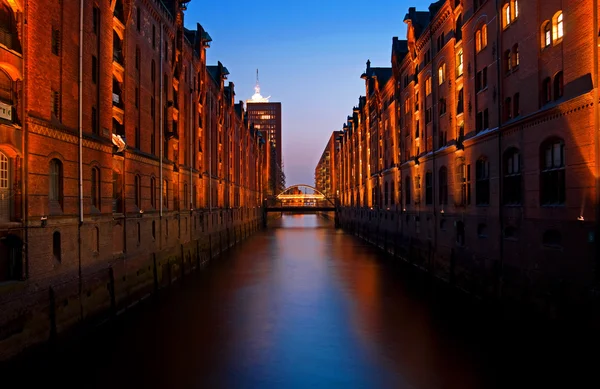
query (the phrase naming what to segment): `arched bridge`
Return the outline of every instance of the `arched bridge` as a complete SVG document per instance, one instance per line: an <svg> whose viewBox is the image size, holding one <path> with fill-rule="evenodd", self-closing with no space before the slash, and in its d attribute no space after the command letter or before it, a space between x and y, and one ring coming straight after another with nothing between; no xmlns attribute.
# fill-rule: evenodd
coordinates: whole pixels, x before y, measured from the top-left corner
<svg viewBox="0 0 600 389"><path fill-rule="evenodd" d="M336 212L336 206L335 199L328 198L321 192L313 186L305 184L299 184L288 187L276 196L274 203L268 204L265 208L266 212L278 212L301 213L332 212Z"/></svg>

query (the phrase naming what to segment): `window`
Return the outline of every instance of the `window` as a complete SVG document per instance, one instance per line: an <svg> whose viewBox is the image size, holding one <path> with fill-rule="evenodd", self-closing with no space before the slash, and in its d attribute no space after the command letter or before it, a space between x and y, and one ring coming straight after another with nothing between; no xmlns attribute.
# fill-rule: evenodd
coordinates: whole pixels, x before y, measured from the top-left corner
<svg viewBox="0 0 600 389"><path fill-rule="evenodd" d="M142 207L142 196L141 194L142 190L141 183L141 179L140 175L135 175L134 186L135 193L134 191L134 198L135 204L140 210Z"/></svg>
<svg viewBox="0 0 600 389"><path fill-rule="evenodd" d="M462 76L464 69L464 63L463 50L460 50L457 55L457 77Z"/></svg>
<svg viewBox="0 0 600 389"><path fill-rule="evenodd" d="M513 148L506 151L503 158L504 168L503 196L505 205L521 205L522 188L521 190L522 184L520 166L520 155L518 149Z"/></svg>
<svg viewBox="0 0 600 389"><path fill-rule="evenodd" d="M446 65L447 64L443 63L439 66L438 71L438 79L439 85L443 84L446 78Z"/></svg>
<svg viewBox="0 0 600 389"><path fill-rule="evenodd" d="M483 24L480 28L476 30L475 41L476 48L476 52L479 52L484 49L487 45L487 25Z"/></svg>
<svg viewBox="0 0 600 389"><path fill-rule="evenodd" d="M488 237L487 232L487 225L484 223L479 223L477 229L477 233L479 238L486 238Z"/></svg>
<svg viewBox="0 0 600 389"><path fill-rule="evenodd" d="M426 79L426 96L428 96L430 95L432 90L431 85L431 76L428 76Z"/></svg>
<svg viewBox="0 0 600 389"><path fill-rule="evenodd" d="M511 9L511 5L509 1L503 7L503 11L502 13L503 19L502 18L503 23L503 27L505 28L509 26L511 22L512 13Z"/></svg>
<svg viewBox="0 0 600 389"><path fill-rule="evenodd" d="M156 209L156 179L153 177L151 177L150 182L150 201L152 208Z"/></svg>
<svg viewBox="0 0 600 389"><path fill-rule="evenodd" d="M455 38L456 42L458 42L462 40L462 15L459 15L456 20L455 34Z"/></svg>
<svg viewBox="0 0 600 389"><path fill-rule="evenodd" d="M465 229L464 222L460 221L459 221L457 222L456 223L456 242L458 246L464 246L465 244Z"/></svg>
<svg viewBox="0 0 600 389"><path fill-rule="evenodd" d="M94 6L93 9L93 18L92 23L93 31L96 35L97 34L99 33L100 21L100 11L98 7Z"/></svg>
<svg viewBox="0 0 600 389"><path fill-rule="evenodd" d="M60 51L60 42L61 38L60 34L60 30L56 29L53 29L51 39L52 37L51 45L52 53L55 55L59 55Z"/></svg>
<svg viewBox="0 0 600 389"><path fill-rule="evenodd" d="M156 28L154 24L152 27L152 48L155 49L156 49Z"/></svg>
<svg viewBox="0 0 600 389"><path fill-rule="evenodd" d="M520 114L520 94L518 93L516 93L513 98L513 113L514 117L518 117Z"/></svg>
<svg viewBox="0 0 600 389"><path fill-rule="evenodd" d="M0 222L6 222L10 221L11 211L10 183L9 172L9 160L7 156L0 151Z"/></svg>
<svg viewBox="0 0 600 389"><path fill-rule="evenodd" d="M418 139L420 136L420 121L418 120L416 120L415 124L415 139Z"/></svg>
<svg viewBox="0 0 600 389"><path fill-rule="evenodd" d="M432 172L428 171L427 173L426 171L426 186L425 191L426 189L425 198L426 204L429 205L433 204L433 177Z"/></svg>
<svg viewBox="0 0 600 389"><path fill-rule="evenodd" d="M443 32L437 39L437 52L441 51L445 43L444 34Z"/></svg>
<svg viewBox="0 0 600 389"><path fill-rule="evenodd" d="M552 20L553 39L555 44L559 43L562 38L563 38L564 34L563 14L561 10L554 15L554 16Z"/></svg>
<svg viewBox="0 0 600 389"><path fill-rule="evenodd" d="M168 182L167 180L163 180L163 206L166 208L168 208Z"/></svg>
<svg viewBox="0 0 600 389"><path fill-rule="evenodd" d="M548 78L544 79L542 85L542 104L546 104L552 100L551 80L548 76Z"/></svg>
<svg viewBox="0 0 600 389"><path fill-rule="evenodd" d="M519 7L518 0L513 0L513 11L514 19L518 18L519 14Z"/></svg>
<svg viewBox="0 0 600 389"><path fill-rule="evenodd" d="M550 46L552 42L552 38L551 25L549 21L545 21L542 25L541 34L542 39L542 43L541 45L542 49Z"/></svg>
<svg viewBox="0 0 600 389"><path fill-rule="evenodd" d="M384 201L383 206L386 207L387 207L389 203L388 204L389 198L389 186L388 182L385 182L384 187Z"/></svg>
<svg viewBox="0 0 600 389"><path fill-rule="evenodd" d="M62 207L63 203L63 169L62 162L57 159L51 159L49 167L49 199L51 203L55 203Z"/></svg>
<svg viewBox="0 0 600 389"><path fill-rule="evenodd" d="M458 92L457 105L457 114L462 114L464 111L464 92L462 87Z"/></svg>
<svg viewBox="0 0 600 389"><path fill-rule="evenodd" d="M91 112L91 123L92 133L97 135L99 134L98 117L97 113L97 109L96 107L92 107Z"/></svg>
<svg viewBox="0 0 600 389"><path fill-rule="evenodd" d="M565 163L564 142L559 139L554 139L543 143L540 150L541 163L541 174L540 197L542 205L559 205L565 203Z"/></svg>
<svg viewBox="0 0 600 389"><path fill-rule="evenodd" d="M140 68L140 56L141 58L140 50L139 46L136 46L135 59L135 66L136 70L139 70Z"/></svg>
<svg viewBox="0 0 600 389"><path fill-rule="evenodd" d="M141 29L141 10L138 5L137 12L136 22L136 26L138 33Z"/></svg>
<svg viewBox="0 0 600 389"><path fill-rule="evenodd" d="M507 121L511 119L512 119L512 102L510 97L507 97L504 102L504 120Z"/></svg>
<svg viewBox="0 0 600 389"><path fill-rule="evenodd" d="M60 120L60 95L58 91L53 90L51 93L51 113L54 118Z"/></svg>
<svg viewBox="0 0 600 389"><path fill-rule="evenodd" d="M478 92L483 90L487 88L488 84L487 83L487 67L484 67L481 71L477 72L476 77L476 91Z"/></svg>
<svg viewBox="0 0 600 389"><path fill-rule="evenodd" d="M515 241L518 240L518 229L512 226L506 226L503 233L505 239L511 240Z"/></svg>
<svg viewBox="0 0 600 389"><path fill-rule="evenodd" d="M471 200L470 195L471 191L470 174L470 165L469 165L462 162L457 165L456 175L459 193L458 201L457 205L461 206L465 206L470 204Z"/></svg>
<svg viewBox="0 0 600 389"><path fill-rule="evenodd" d="M479 158L476 163L476 205L489 205L490 197L490 189L489 166L489 161L485 158Z"/></svg>
<svg viewBox="0 0 600 389"><path fill-rule="evenodd" d="M113 188L112 213L123 213L123 203L122 180L122 174L116 170L113 170Z"/></svg>
<svg viewBox="0 0 600 389"><path fill-rule="evenodd" d="M477 113L476 122L476 133L489 129L489 111L487 108Z"/></svg>
<svg viewBox="0 0 600 389"><path fill-rule="evenodd" d="M506 50L504 54L504 63L505 71L508 75L512 70L512 67L513 63L512 58L512 54L511 50Z"/></svg>
<svg viewBox="0 0 600 389"><path fill-rule="evenodd" d="M439 170L439 175L438 179L439 183L439 204L442 205L447 205L448 203L448 179L447 168L443 165Z"/></svg>
<svg viewBox="0 0 600 389"><path fill-rule="evenodd" d="M419 111L419 94L417 89L415 92L415 111Z"/></svg>
<svg viewBox="0 0 600 389"><path fill-rule="evenodd" d="M563 72L561 71L555 75L554 80L554 100L556 100L560 99L563 95Z"/></svg>
<svg viewBox="0 0 600 389"><path fill-rule="evenodd" d="M514 71L520 64L519 49L518 44L515 44L512 49L512 67Z"/></svg>
<svg viewBox="0 0 600 389"><path fill-rule="evenodd" d="M97 84L98 76L98 61L96 56L92 56L92 80L93 84Z"/></svg>
<svg viewBox="0 0 600 389"><path fill-rule="evenodd" d="M405 205L410 205L411 203L411 188L412 182L410 176L407 176L405 180Z"/></svg>
<svg viewBox="0 0 600 389"><path fill-rule="evenodd" d="M426 124L429 124L432 120L432 108L430 107L426 109Z"/></svg>
<svg viewBox="0 0 600 389"><path fill-rule="evenodd" d="M56 261L60 263L62 259L61 240L61 235L59 231L55 231L53 234L53 256Z"/></svg>
<svg viewBox="0 0 600 389"><path fill-rule="evenodd" d="M92 205L96 210L100 211L101 207L101 190L100 171L97 167L93 167L91 171L91 201Z"/></svg>

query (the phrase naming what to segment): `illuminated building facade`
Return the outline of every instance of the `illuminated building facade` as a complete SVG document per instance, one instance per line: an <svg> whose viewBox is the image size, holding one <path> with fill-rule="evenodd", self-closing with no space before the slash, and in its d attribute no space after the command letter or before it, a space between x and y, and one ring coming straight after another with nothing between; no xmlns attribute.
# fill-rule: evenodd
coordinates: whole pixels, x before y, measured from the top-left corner
<svg viewBox="0 0 600 389"><path fill-rule="evenodd" d="M183 28L187 0L104 0L98 1L0 0L0 307L0 359L20 347L44 340L80 321L99 316L108 309L119 310L154 287L159 288L200 263L209 246L209 235L218 234L218 241L232 241L258 224L263 197L261 172L265 149L257 132L251 129L242 103L235 101L234 84L225 82L228 73L222 65L206 67L206 51L212 39L198 23L194 29Z"/></svg>
<svg viewBox="0 0 600 389"><path fill-rule="evenodd" d="M338 185L340 178L339 176L340 172L336 165L338 159L338 155L340 143L340 138L341 131L334 131L332 134L320 159L315 170L315 186L326 198L333 199L339 196L339 189Z"/></svg>
<svg viewBox="0 0 600 389"><path fill-rule="evenodd" d="M264 165L264 174L266 178L267 186L266 191L269 198L278 194L285 188L285 177L283 172L282 147L282 114L280 102L269 102L269 97L263 97L260 93L260 87L257 78L257 83L255 89L255 94L246 102L248 121L255 129L261 133L270 151L265 153L266 159Z"/></svg>
<svg viewBox="0 0 600 389"><path fill-rule="evenodd" d="M587 298L600 280L597 245L600 238L597 233L599 148L598 125L598 29L592 1L518 1L443 0L433 3L426 12L410 8L404 19L407 26L406 40L392 39L391 68L372 68L369 63L363 75L365 92L345 124L337 166L341 167L340 197L347 226L389 232L399 252L428 271L478 296L501 296L505 301L520 300L557 312L571 304L590 302Z"/></svg>

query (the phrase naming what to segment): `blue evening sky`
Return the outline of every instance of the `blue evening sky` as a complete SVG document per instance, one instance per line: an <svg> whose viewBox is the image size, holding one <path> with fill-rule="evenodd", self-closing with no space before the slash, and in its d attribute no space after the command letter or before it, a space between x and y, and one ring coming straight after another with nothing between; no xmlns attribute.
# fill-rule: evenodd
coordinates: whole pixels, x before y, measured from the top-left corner
<svg viewBox="0 0 600 389"><path fill-rule="evenodd" d="M405 39L406 29L403 19L409 6L416 6L420 10L426 10L430 2L398 0L316 0L294 1L290 0L220 1L191 0L186 13L186 27L195 28L195 22L200 22L213 39L207 55L209 66L220 61L230 70L229 80L235 84L237 101L249 99L253 95L257 68L260 74L261 94L282 103L283 124L283 157L288 186L297 183L314 184L314 169L332 132L340 129L364 90L364 81L359 78L365 68L367 59L371 60L372 66L391 66L391 52L392 36Z"/></svg>

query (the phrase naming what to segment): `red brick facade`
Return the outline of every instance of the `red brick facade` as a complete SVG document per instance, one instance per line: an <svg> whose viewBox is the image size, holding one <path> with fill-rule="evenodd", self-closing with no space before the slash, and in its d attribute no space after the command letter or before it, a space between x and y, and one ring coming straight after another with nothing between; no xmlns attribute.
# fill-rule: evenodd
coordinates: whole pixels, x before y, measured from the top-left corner
<svg viewBox="0 0 600 389"><path fill-rule="evenodd" d="M263 195L262 160L265 152L257 133L249 128L243 103L236 103L233 83L224 84L228 73L222 65L206 67L206 50L212 40L199 24L194 31L183 28L186 2L149 0L83 0L82 28L80 32L80 1L20 0L0 0L3 21L11 21L0 27L0 307L0 358L69 328L73 323L102 314L108 308L119 309L155 287L168 283L247 234L258 225Z"/></svg>
<svg viewBox="0 0 600 389"><path fill-rule="evenodd" d="M368 62L364 75L367 90L345 126L337 165L342 167L341 200L347 225L368 231L388 231L399 251L433 274L477 295L493 295L542 305L552 310L563 309L571 302L582 302L597 283L596 215L598 204L596 182L598 131L594 101L594 85L599 69L594 67L594 55L598 55L598 32L593 29L593 1L536 1L444 0L433 3L425 13L410 8L404 20L408 27L407 40L393 39L391 68L372 68Z"/></svg>

